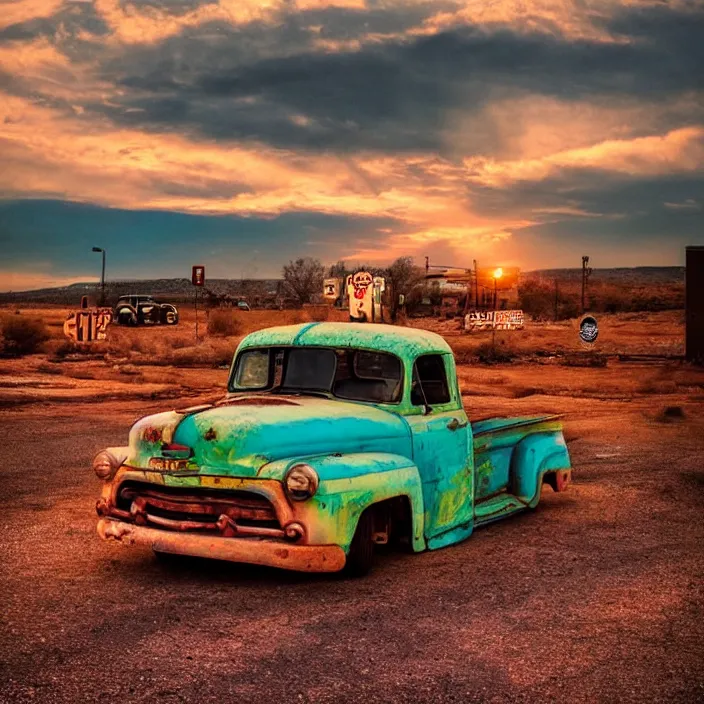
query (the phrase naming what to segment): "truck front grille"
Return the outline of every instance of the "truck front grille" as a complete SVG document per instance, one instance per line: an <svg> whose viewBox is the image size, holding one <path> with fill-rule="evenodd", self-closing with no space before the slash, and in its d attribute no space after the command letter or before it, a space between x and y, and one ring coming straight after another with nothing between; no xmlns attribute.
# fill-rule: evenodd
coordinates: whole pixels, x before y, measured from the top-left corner
<svg viewBox="0 0 704 704"><path fill-rule="evenodd" d="M182 531L201 531L214 530L226 534L271 535L283 533L272 504L267 498L253 492L243 491L203 489L199 487L169 487L140 482L128 481L119 486L114 514L124 519L128 516L137 524L153 524L166 529Z"/></svg>

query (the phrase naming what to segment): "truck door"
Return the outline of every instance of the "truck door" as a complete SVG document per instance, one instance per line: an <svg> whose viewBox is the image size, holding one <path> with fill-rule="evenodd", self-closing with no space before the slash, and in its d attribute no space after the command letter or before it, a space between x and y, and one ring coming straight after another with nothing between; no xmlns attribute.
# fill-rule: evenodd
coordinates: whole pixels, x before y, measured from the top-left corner
<svg viewBox="0 0 704 704"><path fill-rule="evenodd" d="M469 427L455 380L454 362L451 355L429 354L418 358L414 364L411 397L413 405L425 409L425 414L406 416L412 432L414 460L420 471L425 509L425 536L430 550L462 540L471 533L473 522L473 454Z"/></svg>

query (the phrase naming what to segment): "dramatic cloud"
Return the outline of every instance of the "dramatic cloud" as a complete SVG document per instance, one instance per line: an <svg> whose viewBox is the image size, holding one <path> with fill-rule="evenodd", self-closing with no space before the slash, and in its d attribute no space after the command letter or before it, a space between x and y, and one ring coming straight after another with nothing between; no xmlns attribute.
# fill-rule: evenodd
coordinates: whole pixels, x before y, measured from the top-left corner
<svg viewBox="0 0 704 704"><path fill-rule="evenodd" d="M229 245L242 256L247 240L243 223L263 228L276 244L262 260L260 276L277 273L285 252L311 249L322 257L385 261L404 253L465 261L476 256L526 267L567 264L570 238L618 263L643 263L646 253L633 244L661 237L667 261L678 261L683 243L703 240L701 193L704 186L704 7L696 2L540 0L479 3L450 0L99 0L49 1L0 2L0 196L10 203L30 199L78 202L103 208L99 225L119 240L119 232L107 226L111 215L133 211L143 233L151 210L184 214L178 226L201 228L205 218L221 223L234 216ZM0 222L0 242L17 250L31 228L30 208L22 207ZM35 247L57 252L48 225L32 231ZM309 239L306 218L327 218L318 238ZM17 269L30 266L28 254L13 258ZM127 258L118 273L128 276L136 264ZM289 214L304 219L284 221L298 231L278 227ZM177 256L187 257L188 236Z"/></svg>

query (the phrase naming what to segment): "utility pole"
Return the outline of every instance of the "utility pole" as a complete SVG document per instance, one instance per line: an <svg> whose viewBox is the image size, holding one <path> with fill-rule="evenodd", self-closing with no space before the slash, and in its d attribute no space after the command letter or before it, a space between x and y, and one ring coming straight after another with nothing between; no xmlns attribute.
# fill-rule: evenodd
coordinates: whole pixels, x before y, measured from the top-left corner
<svg viewBox="0 0 704 704"><path fill-rule="evenodd" d="M582 256L582 278L581 301L581 311L583 315L586 310L586 299L587 287L588 279L592 272L592 269L588 267L589 260L589 256Z"/></svg>
<svg viewBox="0 0 704 704"><path fill-rule="evenodd" d="M477 261L475 258L473 261L474 268L475 300L475 310L479 310L478 293L478 270Z"/></svg>
<svg viewBox="0 0 704 704"><path fill-rule="evenodd" d="M425 256L425 264L426 278L428 277L430 265L429 264L429 257L427 256Z"/></svg>
<svg viewBox="0 0 704 704"><path fill-rule="evenodd" d="M100 304L102 307L105 303L105 275L106 257L106 253L104 249L99 247L94 246L92 249L93 252L102 253L102 260L101 283L101 289Z"/></svg>

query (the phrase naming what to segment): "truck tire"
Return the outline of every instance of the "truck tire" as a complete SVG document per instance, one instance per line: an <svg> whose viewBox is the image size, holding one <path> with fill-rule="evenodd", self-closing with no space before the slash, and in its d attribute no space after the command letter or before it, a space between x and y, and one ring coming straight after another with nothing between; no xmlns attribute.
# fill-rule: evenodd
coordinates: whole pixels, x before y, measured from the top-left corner
<svg viewBox="0 0 704 704"><path fill-rule="evenodd" d="M135 326L137 325L137 317L135 312L127 310L123 310L118 312L117 319L118 324L122 325Z"/></svg>
<svg viewBox="0 0 704 704"><path fill-rule="evenodd" d="M372 567L374 555L374 544L373 540L374 522L374 515L372 509L367 509L362 514L359 519L353 539L348 552L344 569L344 573L348 576L355 577L360 577L366 575Z"/></svg>

